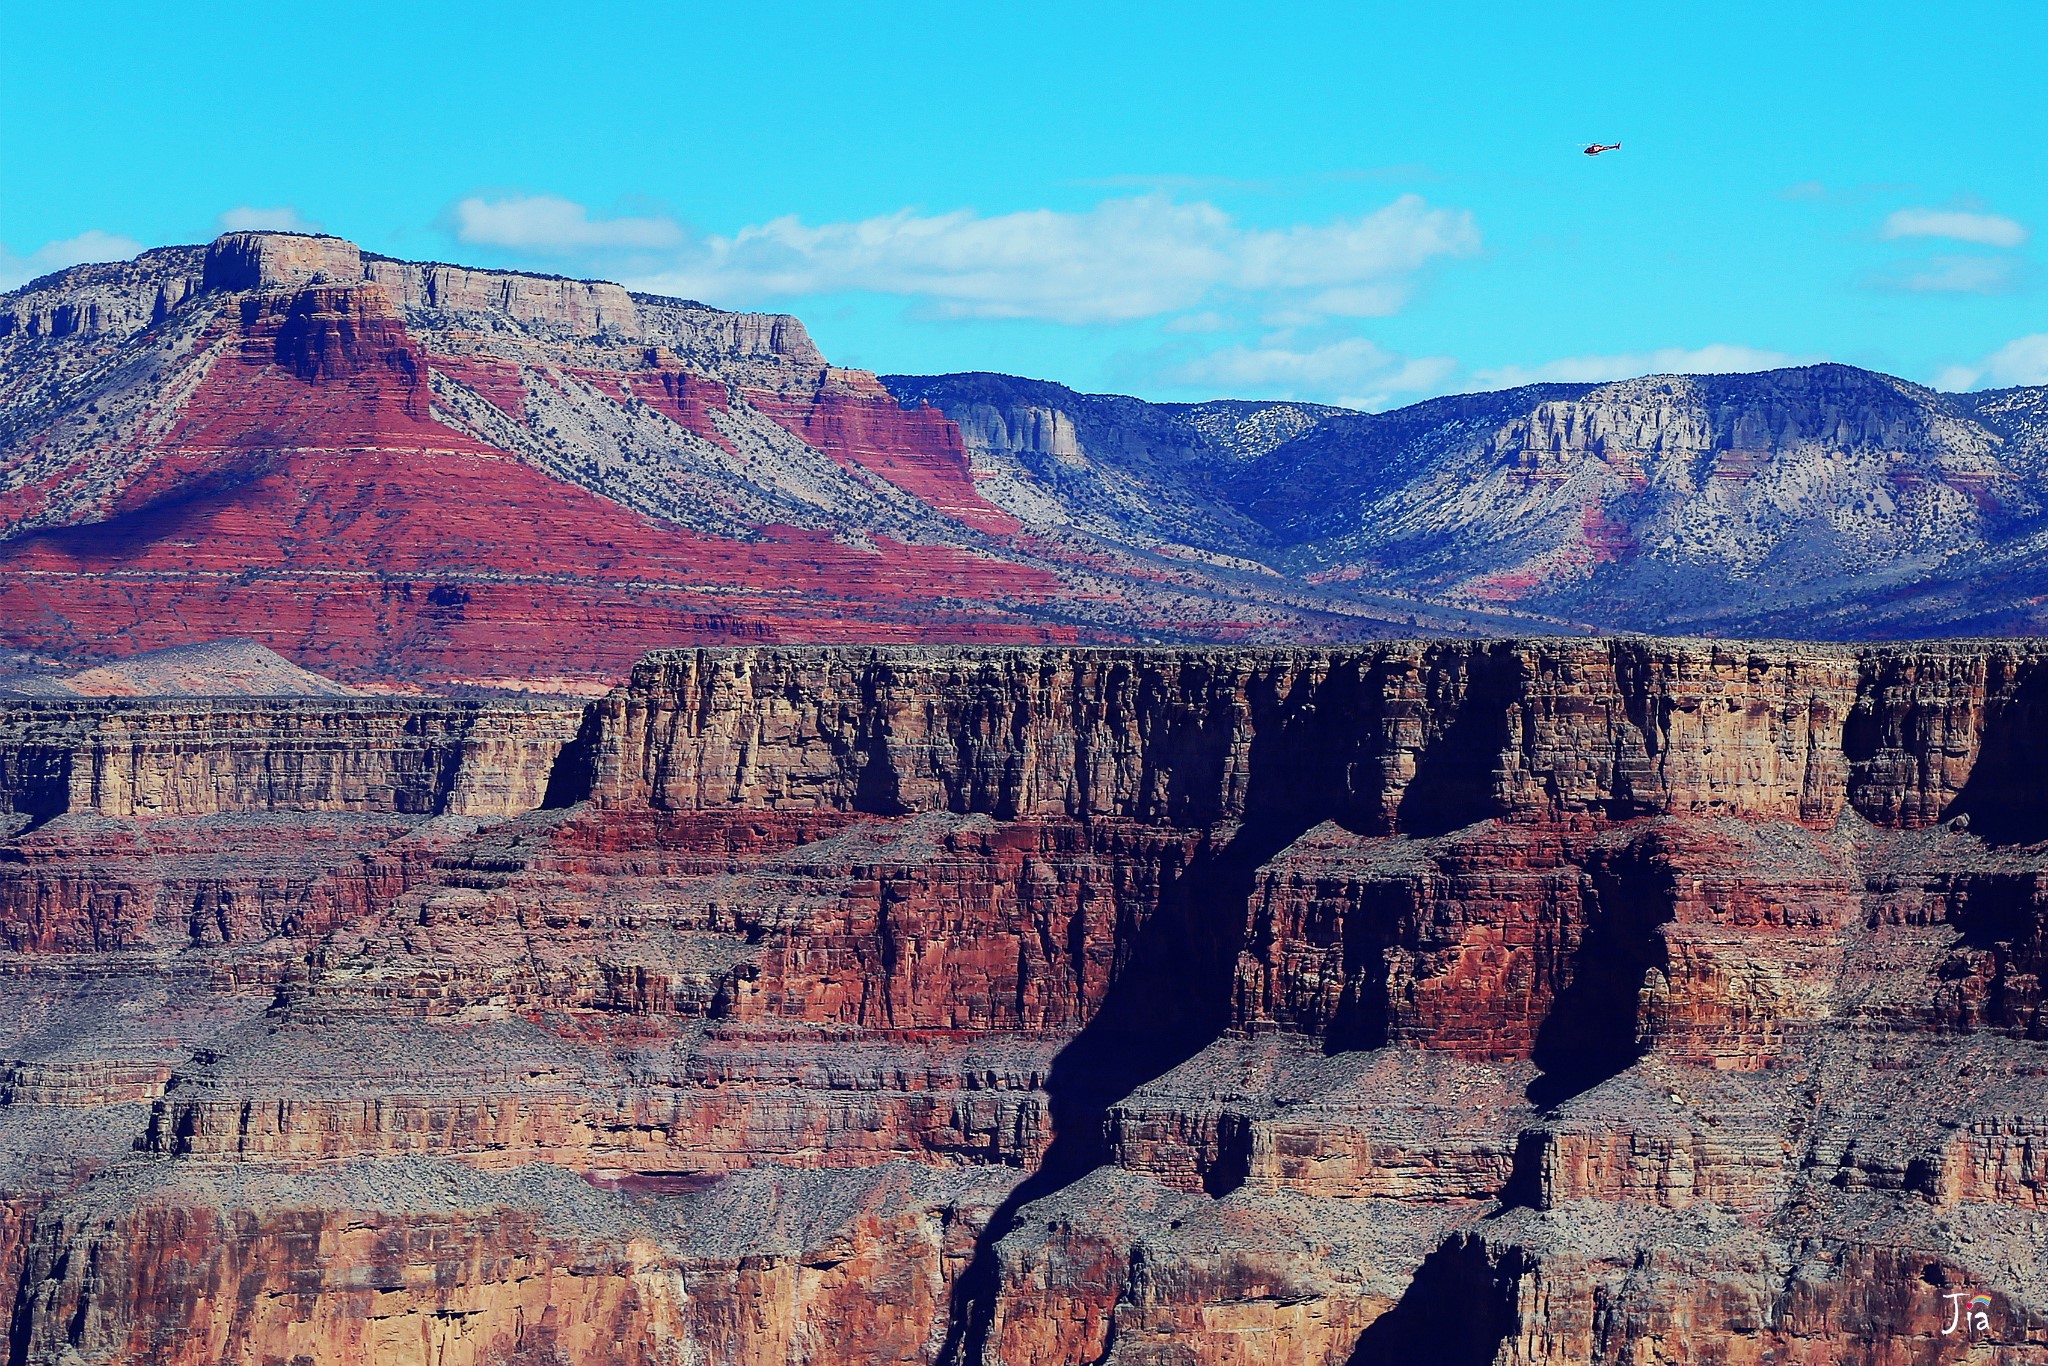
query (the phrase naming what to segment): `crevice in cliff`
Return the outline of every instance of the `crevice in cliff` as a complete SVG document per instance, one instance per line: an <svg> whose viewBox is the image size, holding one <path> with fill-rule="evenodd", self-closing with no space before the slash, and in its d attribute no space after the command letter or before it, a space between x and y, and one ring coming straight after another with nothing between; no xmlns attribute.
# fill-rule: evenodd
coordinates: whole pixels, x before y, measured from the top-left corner
<svg viewBox="0 0 2048 1366"><path fill-rule="evenodd" d="M1520 1275L1519 1252L1511 1252L1496 1265L1482 1239L1467 1232L1452 1235L1423 1261L1398 1303L1365 1329L1348 1360L1348 1366L1405 1366L1420 1361L1440 1366L1489 1366L1517 1327L1516 1283Z"/></svg>
<svg viewBox="0 0 2048 1366"><path fill-rule="evenodd" d="M1971 833L1995 845L2023 845L2048 840L2048 667L2031 668L2009 697L1988 716L1979 758L1945 816L1964 818Z"/></svg>
<svg viewBox="0 0 2048 1366"><path fill-rule="evenodd" d="M599 755L603 740L603 722L596 703L586 707L577 734L558 751L551 765L541 804L541 809L558 809L574 805L591 797L595 789Z"/></svg>
<svg viewBox="0 0 2048 1366"><path fill-rule="evenodd" d="M23 1366L27 1361L33 1335L35 1299L42 1282L40 1278L29 1273L33 1270L31 1251L23 1250L21 1267L15 1272L15 1294L8 1330L8 1347L7 1366Z"/></svg>
<svg viewBox="0 0 2048 1366"><path fill-rule="evenodd" d="M1498 1198L1501 1212L1514 1207L1543 1208L1543 1163L1549 1148L1550 1135L1542 1128L1531 1128L1518 1133L1508 1177L1500 1190Z"/></svg>
<svg viewBox="0 0 2048 1366"><path fill-rule="evenodd" d="M1249 1178L1254 1146L1254 1134L1251 1122L1243 1115L1227 1112L1218 1118L1215 1159L1202 1173L1203 1191L1213 1198L1220 1198L1241 1188Z"/></svg>
<svg viewBox="0 0 2048 1366"><path fill-rule="evenodd" d="M1395 817L1396 830L1421 838L1441 835L1501 814L1497 785L1502 756L1511 744L1510 714L1526 688L1520 658L1508 653L1474 651L1464 662L1463 686L1445 725L1417 754L1415 773L1400 795Z"/></svg>
<svg viewBox="0 0 2048 1366"><path fill-rule="evenodd" d="M1529 1086L1528 1099L1548 1109L1623 1072L1643 1055L1647 1045L1640 1016L1644 978L1650 970L1668 971L1669 957L1661 927L1673 919L1675 892L1670 868L1652 852L1631 850L1614 859L1597 861L1590 869L1585 898L1586 924L1569 962L1570 978L1559 990L1537 1034L1531 1056L1541 1073Z"/></svg>
<svg viewBox="0 0 2048 1366"><path fill-rule="evenodd" d="M989 1219L953 1291L940 1361L947 1366L981 1366L1002 1282L999 1243L1016 1227L1024 1207L1066 1188L1110 1159L1107 1116L1110 1108L1215 1042L1230 1025L1237 958L1242 948L1259 868L1311 828L1302 819L1248 821L1220 844L1205 844L1161 891L1158 906L1136 930L1123 970L1109 987L1097 1012L1054 1060L1046 1082L1052 1139L1037 1170L1016 1186ZM1229 1173L1219 1170L1215 1177L1227 1188Z"/></svg>
<svg viewBox="0 0 2048 1366"><path fill-rule="evenodd" d="M1356 902L1344 915L1343 932L1344 985L1336 1010L1324 1033L1324 1051L1330 1055L1381 1048L1389 1043L1394 1015L1390 995L1395 951L1403 924L1413 925L1413 910L1407 885L1382 883L1363 887Z"/></svg>

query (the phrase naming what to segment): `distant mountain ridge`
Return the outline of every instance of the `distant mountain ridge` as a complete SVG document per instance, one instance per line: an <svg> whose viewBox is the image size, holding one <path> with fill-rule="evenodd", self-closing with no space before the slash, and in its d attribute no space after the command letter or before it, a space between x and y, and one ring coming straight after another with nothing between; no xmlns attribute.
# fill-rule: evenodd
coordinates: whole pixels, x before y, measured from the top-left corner
<svg viewBox="0 0 2048 1366"><path fill-rule="evenodd" d="M994 374L886 378L829 364L795 317L723 311L602 282L394 260L332 237L256 232L53 273L0 298L0 647L89 659L240 635L340 681L591 687L655 646L732 642L1331 642L1398 635L1634 631L1852 636L2047 630L2048 390L1952 396L1846 366L1530 388L1442 398L1379 415L1290 401L1159 404Z"/></svg>
<svg viewBox="0 0 2048 1366"><path fill-rule="evenodd" d="M1321 584L1362 583L1465 606L1509 605L1610 630L1845 636L2041 630L2048 575L2034 567L2048 531L2048 388L1950 395L1855 367L1827 364L1744 375L1663 376L1447 396L1376 415L1297 404L1151 404L992 375L883 378L903 402L933 403L959 424L992 500L1007 507L1058 504L1097 523L1105 506L1127 525L1156 528ZM1263 421L1285 435L1255 451L1204 430L1226 411L1240 423Z"/></svg>

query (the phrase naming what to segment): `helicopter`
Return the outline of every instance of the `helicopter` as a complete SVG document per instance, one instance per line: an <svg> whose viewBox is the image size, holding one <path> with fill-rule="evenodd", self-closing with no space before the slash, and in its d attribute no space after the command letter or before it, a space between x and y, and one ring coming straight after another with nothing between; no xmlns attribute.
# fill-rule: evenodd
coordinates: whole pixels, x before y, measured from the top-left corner
<svg viewBox="0 0 2048 1366"><path fill-rule="evenodd" d="M1588 145L1582 149L1584 154L1588 156L1596 156L1602 153L1621 149L1621 143L1607 144L1600 144L1596 142Z"/></svg>

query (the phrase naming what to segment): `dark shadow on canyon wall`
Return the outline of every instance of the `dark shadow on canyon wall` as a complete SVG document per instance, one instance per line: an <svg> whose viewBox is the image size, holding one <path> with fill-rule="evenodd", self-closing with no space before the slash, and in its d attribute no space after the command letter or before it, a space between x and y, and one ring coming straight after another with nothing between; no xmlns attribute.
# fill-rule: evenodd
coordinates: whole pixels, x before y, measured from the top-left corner
<svg viewBox="0 0 2048 1366"><path fill-rule="evenodd" d="M1348 1359L1348 1366L1488 1366L1517 1326L1516 1283L1519 1275L1518 1254L1510 1253L1497 1268L1489 1258L1482 1239L1462 1232L1449 1238L1425 1259L1398 1303L1365 1330Z"/></svg>
<svg viewBox="0 0 2048 1366"><path fill-rule="evenodd" d="M1409 884L1392 882L1364 887L1360 898L1345 915L1342 932L1345 987L1324 1034L1324 1051L1329 1055L1382 1048L1390 1042L1392 1023L1391 984L1392 954L1406 927L1412 940L1416 909L1413 890Z"/></svg>
<svg viewBox="0 0 2048 1366"><path fill-rule="evenodd" d="M1490 1218L1515 1207L1541 1208L1542 1198L1542 1167L1549 1135L1541 1129L1529 1128L1518 1134L1509 1174L1499 1193L1499 1209Z"/></svg>
<svg viewBox="0 0 2048 1366"><path fill-rule="evenodd" d="M985 1361L987 1337L1002 1282L997 1244L1015 1227L1025 1206L1069 1186L1108 1160L1107 1114L1112 1106L1218 1040L1230 1023L1233 984L1258 870L1309 828L1302 817L1269 816L1246 821L1224 845L1201 847L1161 892L1158 907L1135 934L1127 965L1107 991L1098 1012L1054 1059L1046 1084L1052 1140L1038 1169L1017 1186L993 1214L954 1290L941 1360L949 1366L974 1366ZM1230 1171L1212 1174L1212 1195L1228 1184Z"/></svg>
<svg viewBox="0 0 2048 1366"><path fill-rule="evenodd" d="M2008 700L1987 718L1979 758L1945 816L1967 818L1969 831L1993 844L2033 844L2048 839L2048 668L2036 666L2021 680Z"/></svg>
<svg viewBox="0 0 2048 1366"><path fill-rule="evenodd" d="M1936 997L1937 1008L1947 1027L1966 1032L1987 1027L2031 1039L2048 1039L2048 1003L2044 1003L2043 982L2048 980L2048 891L2037 872L1999 871L1953 877L1947 896L1949 922L1960 932L1957 948L1975 951L1976 963L1960 952L1948 959Z"/></svg>
<svg viewBox="0 0 2048 1366"><path fill-rule="evenodd" d="M586 706L576 737L564 745L553 760L541 805L544 810L565 808L589 799L595 790L598 755L602 739L603 724L597 705Z"/></svg>
<svg viewBox="0 0 2048 1366"><path fill-rule="evenodd" d="M1413 836L1432 838L1501 814L1496 788L1502 757L1510 742L1510 713L1525 685L1520 659L1508 654L1473 655L1469 662L1470 673L1452 714L1440 733L1417 754L1415 773L1400 795L1395 820L1397 830Z"/></svg>
<svg viewBox="0 0 2048 1366"><path fill-rule="evenodd" d="M1675 894L1670 869L1651 852L1632 850L1590 866L1591 883L1586 896L1587 922L1571 961L1571 979L1558 993L1536 1036L1531 1059L1541 1071L1527 1091L1530 1102L1549 1109L1623 1072L1641 1057L1646 1047L1640 1016L1643 982L1650 969L1668 970L1669 958L1661 927L1672 919Z"/></svg>

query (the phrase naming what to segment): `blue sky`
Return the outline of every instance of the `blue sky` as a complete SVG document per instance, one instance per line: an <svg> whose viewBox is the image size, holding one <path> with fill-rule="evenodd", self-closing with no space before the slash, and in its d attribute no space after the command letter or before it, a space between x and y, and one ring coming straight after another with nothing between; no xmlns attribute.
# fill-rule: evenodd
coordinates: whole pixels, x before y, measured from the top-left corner
<svg viewBox="0 0 2048 1366"><path fill-rule="evenodd" d="M601 276L732 306L797 312L835 362L889 371L1000 370L1155 398L1295 397L1378 407L1536 377L1586 378L1838 359L1949 387L2048 382L2048 98L2048 6L1900 4L1067 4L809 4L15 5L0 22L0 285L79 259L207 238L228 225L317 226L391 255ZM1625 144L1598 159L1577 151L1591 139Z"/></svg>

